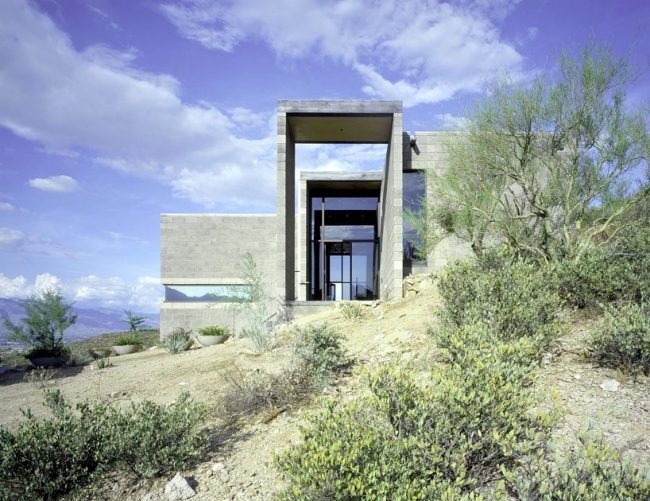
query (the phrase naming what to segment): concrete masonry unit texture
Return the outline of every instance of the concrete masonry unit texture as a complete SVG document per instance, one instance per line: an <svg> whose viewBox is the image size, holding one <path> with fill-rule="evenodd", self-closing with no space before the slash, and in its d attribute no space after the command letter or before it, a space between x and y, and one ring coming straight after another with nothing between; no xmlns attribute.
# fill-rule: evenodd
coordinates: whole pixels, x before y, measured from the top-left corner
<svg viewBox="0 0 650 501"><path fill-rule="evenodd" d="M268 282L268 296L297 313L329 305L331 301L401 298L403 277L411 271L434 271L443 267L447 260L469 254L467 246L450 237L437 246L425 262L414 262L405 253L407 235L403 234L404 180L418 179L424 184L424 176L406 178L411 174L428 170L443 171L446 167L444 133L426 132L405 133L402 128L402 103L398 101L279 101L277 111L277 214L161 214L161 281L165 288L165 301L161 306L161 336L166 336L179 326L195 330L206 325L223 324L236 331L243 322L230 306L232 290L246 290L241 268L242 256L249 251ZM387 145L383 170L376 172L303 173L297 180L295 156L296 143L373 143Z"/></svg>

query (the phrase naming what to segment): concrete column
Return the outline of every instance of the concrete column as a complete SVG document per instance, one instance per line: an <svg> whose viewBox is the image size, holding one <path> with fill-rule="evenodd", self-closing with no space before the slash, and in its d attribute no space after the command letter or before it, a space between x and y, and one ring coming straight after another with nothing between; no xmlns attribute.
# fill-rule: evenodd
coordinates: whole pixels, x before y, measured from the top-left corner
<svg viewBox="0 0 650 501"><path fill-rule="evenodd" d="M295 187L295 144L290 126L288 122L286 112L278 111L277 116L277 217L278 224L277 235L277 296L284 300L293 300L295 296L294 284L295 260L295 203L294 199Z"/></svg>

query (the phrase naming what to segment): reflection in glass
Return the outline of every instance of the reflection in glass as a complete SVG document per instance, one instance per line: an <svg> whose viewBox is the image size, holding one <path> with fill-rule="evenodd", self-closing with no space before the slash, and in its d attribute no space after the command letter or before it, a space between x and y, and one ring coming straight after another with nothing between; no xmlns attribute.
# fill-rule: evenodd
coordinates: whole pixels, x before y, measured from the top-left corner
<svg viewBox="0 0 650 501"><path fill-rule="evenodd" d="M420 171L403 172L403 205L404 211L409 210L416 214L420 210L426 193L426 189L424 173ZM403 217L403 245L404 259L408 261L419 261L416 253L416 249L419 243L419 238L414 227L408 223L406 217Z"/></svg>
<svg viewBox="0 0 650 501"><path fill-rule="evenodd" d="M165 285L165 302L231 302L246 301L250 299L251 289L250 285L238 284L229 285L227 284L219 285Z"/></svg>

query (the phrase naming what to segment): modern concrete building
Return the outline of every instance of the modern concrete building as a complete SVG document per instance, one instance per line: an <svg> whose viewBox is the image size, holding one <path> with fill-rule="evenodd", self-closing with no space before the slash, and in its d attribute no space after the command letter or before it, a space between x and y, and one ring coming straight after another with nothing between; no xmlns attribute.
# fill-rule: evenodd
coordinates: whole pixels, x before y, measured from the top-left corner
<svg viewBox="0 0 650 501"><path fill-rule="evenodd" d="M268 280L268 296L297 313L340 300L368 300L401 298L403 277L409 273L439 270L449 259L469 254L468 248L452 238L439 244L425 262L415 261L412 254L413 234L403 220L404 208L416 203L426 192L424 169L443 171L445 167L444 133L416 132L410 135L402 130L402 103L398 101L279 101L277 112L277 214L161 214L161 281L165 288L165 301L161 307L161 337L180 326L196 329L204 325L223 324L237 328L240 322L232 308L233 296L245 297L248 291L241 270L242 256L249 251ZM385 161L377 172L303 172L298 180L296 174L296 145L304 143L370 143L387 145Z"/></svg>

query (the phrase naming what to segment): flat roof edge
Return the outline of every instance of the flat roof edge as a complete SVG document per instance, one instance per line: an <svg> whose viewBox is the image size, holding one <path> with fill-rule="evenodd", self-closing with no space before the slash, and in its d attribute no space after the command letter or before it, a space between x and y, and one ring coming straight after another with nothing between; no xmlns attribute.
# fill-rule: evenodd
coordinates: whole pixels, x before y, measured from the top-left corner
<svg viewBox="0 0 650 501"><path fill-rule="evenodd" d="M381 181L383 176L383 171L350 172L328 171L301 171L300 179L307 180L330 181Z"/></svg>
<svg viewBox="0 0 650 501"><path fill-rule="evenodd" d="M277 112L294 113L335 114L371 114L402 113L402 101L362 100L278 100Z"/></svg>

